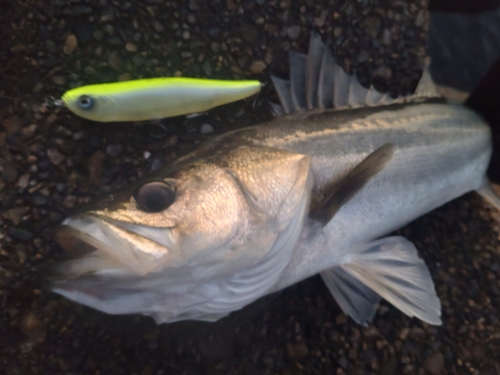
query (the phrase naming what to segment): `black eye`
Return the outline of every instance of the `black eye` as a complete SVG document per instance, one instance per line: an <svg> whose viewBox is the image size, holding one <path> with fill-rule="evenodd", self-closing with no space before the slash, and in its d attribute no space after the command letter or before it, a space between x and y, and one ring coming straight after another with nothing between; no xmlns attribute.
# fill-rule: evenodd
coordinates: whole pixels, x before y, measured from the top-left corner
<svg viewBox="0 0 500 375"><path fill-rule="evenodd" d="M158 181L156 182L151 182L144 185L138 190L134 197L137 203L137 207L142 210L149 212L159 212L164 210L170 206L175 200L175 188L167 183Z"/></svg>
<svg viewBox="0 0 500 375"><path fill-rule="evenodd" d="M92 109L94 105L94 101L92 97L85 95L83 95L78 98L78 104L81 109L87 110Z"/></svg>

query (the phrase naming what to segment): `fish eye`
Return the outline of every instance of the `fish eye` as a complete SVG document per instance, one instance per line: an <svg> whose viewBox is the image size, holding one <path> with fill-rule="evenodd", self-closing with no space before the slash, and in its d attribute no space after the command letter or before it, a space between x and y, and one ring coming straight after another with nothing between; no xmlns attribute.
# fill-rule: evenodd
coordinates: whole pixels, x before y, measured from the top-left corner
<svg viewBox="0 0 500 375"><path fill-rule="evenodd" d="M94 104L94 99L87 95L81 95L78 99L78 104L81 109L88 110L93 108Z"/></svg>
<svg viewBox="0 0 500 375"><path fill-rule="evenodd" d="M166 182L155 181L146 184L139 188L134 197L137 203L137 208L149 212L159 212L164 210L170 206L175 200L175 188Z"/></svg>

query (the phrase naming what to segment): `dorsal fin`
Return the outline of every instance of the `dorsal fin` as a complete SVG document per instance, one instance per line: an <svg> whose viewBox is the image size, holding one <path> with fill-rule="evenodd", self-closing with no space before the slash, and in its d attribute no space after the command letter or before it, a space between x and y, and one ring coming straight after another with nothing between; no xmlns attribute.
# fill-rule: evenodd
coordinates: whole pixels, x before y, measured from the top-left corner
<svg viewBox="0 0 500 375"><path fill-rule="evenodd" d="M335 109L352 108L366 106L375 106L406 102L419 98L440 97L430 75L427 63L414 94L393 98L387 93L381 93L372 86L368 88L362 86L356 76L347 74L335 61L328 46L323 43L319 34L313 31L311 34L308 55L303 55L293 51L289 52L290 66L290 80L288 81L272 76L271 77L281 103L283 113L288 114L309 109Z"/></svg>

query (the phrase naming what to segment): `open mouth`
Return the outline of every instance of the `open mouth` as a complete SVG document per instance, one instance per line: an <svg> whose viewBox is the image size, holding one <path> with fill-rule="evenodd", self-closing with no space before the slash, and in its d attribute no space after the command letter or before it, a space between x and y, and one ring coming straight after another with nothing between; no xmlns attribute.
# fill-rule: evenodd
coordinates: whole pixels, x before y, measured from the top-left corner
<svg viewBox="0 0 500 375"><path fill-rule="evenodd" d="M90 258L99 259L103 261L110 261L140 276L157 271L166 266L175 266L182 258L179 251L173 251L175 243L170 230L163 228L156 228L117 221L90 214L80 214L65 220L55 235L55 239L62 248L73 258L73 262Z"/></svg>

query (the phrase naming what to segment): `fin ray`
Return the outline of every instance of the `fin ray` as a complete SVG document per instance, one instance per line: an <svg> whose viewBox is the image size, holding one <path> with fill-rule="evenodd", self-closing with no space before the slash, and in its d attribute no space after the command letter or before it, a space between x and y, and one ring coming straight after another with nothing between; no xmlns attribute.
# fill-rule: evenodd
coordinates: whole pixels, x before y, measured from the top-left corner
<svg viewBox="0 0 500 375"><path fill-rule="evenodd" d="M319 108L329 109L333 107L334 85L335 63L333 57L329 48L325 48L322 60L319 79L318 90L318 100Z"/></svg>
<svg viewBox="0 0 500 375"><path fill-rule="evenodd" d="M292 113L294 105L292 99L290 89L290 82L279 78L274 76L270 76L272 81L279 98L282 108L283 106L283 111L287 114Z"/></svg>
<svg viewBox="0 0 500 375"><path fill-rule="evenodd" d="M479 195L490 204L495 208L500 211L500 198L489 181L486 178L485 181L482 187L476 190Z"/></svg>
<svg viewBox="0 0 500 375"><path fill-rule="evenodd" d="M328 47L322 42L321 37L317 32L311 32L308 55L304 55L294 51L289 51L290 75L290 81L281 80L275 77L271 77L283 107L286 114L302 111L306 109L342 109L352 107L385 105L406 102L419 98L440 97L430 74L428 63L424 68L422 76L414 94L393 98L387 93L378 92L372 85L368 88L363 87L355 75L347 74L340 65L336 63Z"/></svg>
<svg viewBox="0 0 500 375"><path fill-rule="evenodd" d="M306 55L300 54L294 51L289 51L290 69L290 88L292 100L294 107L295 111L299 111L307 109L305 85L306 85Z"/></svg>
<svg viewBox="0 0 500 375"><path fill-rule="evenodd" d="M322 60L325 48L325 46L322 42L319 34L313 31L310 37L309 51L306 58L306 78L305 83L307 109L313 109L318 107L318 99L317 95L320 81L320 76Z"/></svg>
<svg viewBox="0 0 500 375"><path fill-rule="evenodd" d="M321 272L321 276L332 295L341 308L344 313L352 318L357 323L366 326L374 317L380 301L380 296L340 267L334 267L334 268Z"/></svg>
<svg viewBox="0 0 500 375"><path fill-rule="evenodd" d="M435 291L434 285L429 271L423 260L419 257L414 245L402 237L396 236L379 239L354 250L340 267L348 274L359 281L385 299L405 314L411 317L416 317L432 325L441 325L441 306L440 301ZM402 262L404 266L396 266L394 261Z"/></svg>

